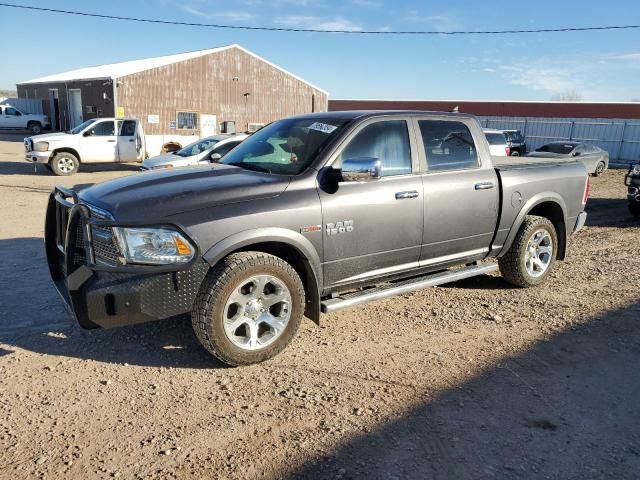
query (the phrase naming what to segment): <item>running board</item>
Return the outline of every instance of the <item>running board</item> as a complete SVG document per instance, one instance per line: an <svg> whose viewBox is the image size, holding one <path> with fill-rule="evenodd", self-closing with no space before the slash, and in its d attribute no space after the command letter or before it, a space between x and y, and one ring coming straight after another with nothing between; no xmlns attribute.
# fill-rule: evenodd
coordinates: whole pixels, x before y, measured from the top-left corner
<svg viewBox="0 0 640 480"><path fill-rule="evenodd" d="M321 309L322 313L330 313L342 309L394 296L408 293L423 289L457 281L472 277L491 273L498 270L498 264L486 264L465 267L454 271L448 271L429 274L407 280L370 289L359 291L328 299L321 302Z"/></svg>

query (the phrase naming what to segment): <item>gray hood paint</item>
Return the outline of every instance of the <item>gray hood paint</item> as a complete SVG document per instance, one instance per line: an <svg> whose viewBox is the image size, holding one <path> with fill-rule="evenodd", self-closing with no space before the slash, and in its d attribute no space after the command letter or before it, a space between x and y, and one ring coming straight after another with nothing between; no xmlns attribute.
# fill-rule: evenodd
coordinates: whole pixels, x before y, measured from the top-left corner
<svg viewBox="0 0 640 480"><path fill-rule="evenodd" d="M121 223L139 223L141 219L147 219L151 222L187 211L192 212L199 209L279 196L290 184L290 177L272 175L242 169L238 167L217 164L185 169L152 171L116 179L95 185L79 192L80 200L108 211Z"/></svg>

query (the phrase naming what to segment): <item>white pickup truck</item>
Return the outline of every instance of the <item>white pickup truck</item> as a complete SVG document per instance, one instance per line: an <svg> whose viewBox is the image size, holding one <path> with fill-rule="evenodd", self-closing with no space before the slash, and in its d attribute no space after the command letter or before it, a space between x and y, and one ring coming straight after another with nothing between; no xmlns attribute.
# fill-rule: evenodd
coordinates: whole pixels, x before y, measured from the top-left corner
<svg viewBox="0 0 640 480"><path fill-rule="evenodd" d="M146 158L160 152L149 152L147 141L140 122L133 118L100 118L86 121L67 132L50 133L25 138L24 142L26 151L25 159L30 162L46 164L55 175L71 175L77 172L80 164L97 163L114 163L141 162Z"/></svg>
<svg viewBox="0 0 640 480"><path fill-rule="evenodd" d="M40 114L33 114L22 111L10 105L0 105L0 129L18 129L22 130L27 129L34 135L40 134L42 130L51 128L51 124L49 119L46 115Z"/></svg>

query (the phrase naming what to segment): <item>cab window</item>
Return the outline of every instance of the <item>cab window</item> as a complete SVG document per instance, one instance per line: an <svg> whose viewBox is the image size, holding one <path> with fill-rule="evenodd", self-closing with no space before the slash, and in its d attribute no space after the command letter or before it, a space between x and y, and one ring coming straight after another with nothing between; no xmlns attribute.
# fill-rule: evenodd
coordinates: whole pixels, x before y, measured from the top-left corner
<svg viewBox="0 0 640 480"><path fill-rule="evenodd" d="M96 124L93 128L89 130L91 136L115 136L114 121L104 121Z"/></svg>
<svg viewBox="0 0 640 480"><path fill-rule="evenodd" d="M6 107L5 110L5 115L20 116L22 115L19 111L12 107Z"/></svg>
<svg viewBox="0 0 640 480"><path fill-rule="evenodd" d="M363 158L375 158L381 160L381 176L392 176L412 173L410 144L407 123L403 120L393 120L373 123L363 128L348 144L334 163L334 167L339 168L344 160L349 160Z"/></svg>
<svg viewBox="0 0 640 480"><path fill-rule="evenodd" d="M136 132L136 122L133 120L122 120L118 122L118 128L120 136L135 136Z"/></svg>
<svg viewBox="0 0 640 480"><path fill-rule="evenodd" d="M479 168L479 162L476 148L470 131L466 125L460 122L454 121L420 120L419 125L425 151L428 171L441 171Z"/></svg>

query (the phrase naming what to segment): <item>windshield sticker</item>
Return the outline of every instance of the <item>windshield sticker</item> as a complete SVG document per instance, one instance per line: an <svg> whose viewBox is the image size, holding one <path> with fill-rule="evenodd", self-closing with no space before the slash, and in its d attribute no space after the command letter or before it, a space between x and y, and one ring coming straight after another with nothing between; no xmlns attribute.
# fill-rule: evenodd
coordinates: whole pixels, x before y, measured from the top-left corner
<svg viewBox="0 0 640 480"><path fill-rule="evenodd" d="M315 122L308 127L308 128L314 130L329 134L331 133L339 127L337 127L332 125L326 124L319 122Z"/></svg>

